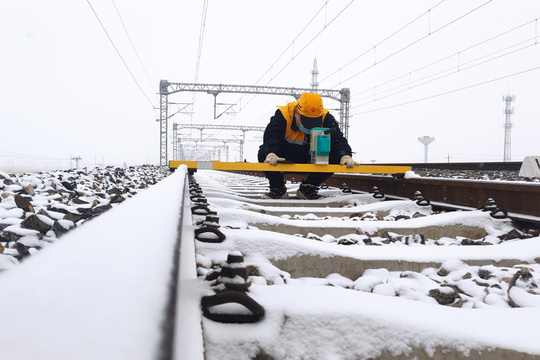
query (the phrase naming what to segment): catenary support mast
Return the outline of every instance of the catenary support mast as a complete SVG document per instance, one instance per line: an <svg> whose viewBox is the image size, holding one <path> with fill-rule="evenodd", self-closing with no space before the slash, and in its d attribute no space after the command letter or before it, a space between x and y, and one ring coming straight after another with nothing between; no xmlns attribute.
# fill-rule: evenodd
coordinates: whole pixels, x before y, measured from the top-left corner
<svg viewBox="0 0 540 360"><path fill-rule="evenodd" d="M305 92L313 92L320 95L340 102L340 118L338 122L345 137L348 137L349 123L350 95L350 89L344 88L340 90L320 89L315 89L283 87L277 87L250 85L199 84L189 83L171 83L166 80L160 80L160 166L167 166L167 139L168 117L168 95L183 91L190 92L205 92L216 96L220 93L246 93L270 95L290 95L297 99Z"/></svg>

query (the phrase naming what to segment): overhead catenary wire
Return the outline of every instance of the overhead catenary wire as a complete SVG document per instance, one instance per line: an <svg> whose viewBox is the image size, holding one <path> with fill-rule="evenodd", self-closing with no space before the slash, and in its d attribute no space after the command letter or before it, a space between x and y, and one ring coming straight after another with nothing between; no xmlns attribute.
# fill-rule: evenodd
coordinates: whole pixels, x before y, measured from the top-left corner
<svg viewBox="0 0 540 360"><path fill-rule="evenodd" d="M529 39L506 48L470 61L468 62L456 65L450 68L414 81L406 85L395 87L386 91L387 92L406 86L406 88L394 92L385 96L377 96L377 98L373 100L354 107L356 108L387 98L423 85L427 84L470 69L504 57L527 49L536 45L536 43L527 45L511 51L483 61L477 62L481 59L519 45L524 44L534 39ZM433 79L419 82L432 77ZM475 62L477 63L470 65L469 64ZM441 76L434 78L433 77L439 75ZM419 84L412 85L417 82ZM448 71L453 71L449 73Z"/></svg>
<svg viewBox="0 0 540 360"><path fill-rule="evenodd" d="M430 23L430 29L429 34L432 35L446 27L447 27L468 15L472 14L475 11L487 5L493 1L491 0L490 1L484 2L479 6L458 17L447 23L443 26L432 31L431 28L432 25ZM460 89L456 89L448 92L444 92L435 96L439 96L462 90L472 87L477 86L494 81L508 77L515 76L519 75L519 73L509 75L470 86L463 87ZM477 66L481 64L474 64L471 62L467 63L460 63L461 69L459 70L466 70ZM429 77L425 77L419 80L415 80L417 85L422 79L422 81L430 78ZM421 38L415 42L408 45L408 47L412 46L419 41L423 40ZM430 75L430 77L434 77L440 75L442 72ZM445 59L451 58L452 56L456 56L456 54L452 54L451 56L447 56ZM248 105L253 99L249 100L244 106L244 107ZM404 49L392 54L391 56L397 55L397 54ZM487 60L483 61L482 63L493 60L494 58ZM444 0L436 4L438 5L442 4ZM474 60L475 61L480 61L481 57ZM494 53L491 54L486 56L493 56ZM429 99L432 97L427 97L423 99ZM291 47L288 46L285 52ZM450 71L454 68L451 68L446 71ZM384 60L379 60L378 63L379 63ZM419 99L415 101L421 101L422 99ZM461 52L468 50L467 48ZM531 71L535 69L531 69L527 71ZM272 66L275 66L276 61ZM304 48L310 45L308 44ZM520 51L519 49L515 51ZM505 56L504 54L500 56ZM407 75L411 73L410 71ZM261 79L265 76L263 75ZM413 71L420 70L418 69ZM423 85L421 84L416 86ZM295 46L298 44L294 44ZM474 46L478 46L478 44Z"/></svg>
<svg viewBox="0 0 540 360"><path fill-rule="evenodd" d="M258 84L264 77L283 56L294 44L301 35L328 4L330 0L328 0L315 14L302 29L289 45L285 49L278 57L270 67L263 74L257 81L256 84ZM327 24L325 19L325 24L326 24L322 30L312 38L308 44L314 41L314 39L322 33L328 26L332 22L340 15L344 12L343 11L355 0L351 0L349 4L337 15ZM237 113L228 120L226 124L230 124L234 119L241 111L243 109L255 99L258 95L253 95L244 105ZM287 67L295 57L292 58L279 72L283 71L285 67ZM247 95L242 95L239 100L234 103L237 104ZM300 54L307 46L307 44L301 51L296 54L296 56ZM266 83L267 86L275 76L271 80ZM222 132L219 131L215 134L217 135Z"/></svg>
<svg viewBox="0 0 540 360"><path fill-rule="evenodd" d="M273 80L286 68L295 60L297 56L301 54L309 45L329 27L337 18L345 12L354 1L355 0L351 0L344 8L327 23L325 21L325 26L310 39L297 53L293 55L289 61L264 85L267 85ZM244 106L244 109L256 96L255 94ZM317 12L317 16L318 15L322 9ZM310 22L314 20L311 18ZM301 31L303 32L305 28ZM289 45L287 49L291 46ZM229 122L233 120L231 119ZM238 112L235 116L239 113Z"/></svg>
<svg viewBox="0 0 540 360"><path fill-rule="evenodd" d="M440 80L449 76L454 75L502 58L528 49L538 44L537 38L536 28L534 36L512 44L506 47L481 56L473 59L467 62L459 63L443 70L409 82L380 92L375 95L367 96L360 99L361 100L375 96L375 99L362 103L351 108L351 111L362 107L380 100L385 99L420 86L425 85ZM529 25L537 23L537 19L534 19L482 41L463 50L427 65L421 67L417 70L426 68L441 61L455 56L482 45ZM404 77L403 75L384 83L386 84ZM393 107L391 104L387 108ZM381 96L383 93L388 95ZM361 93L367 92L363 90Z"/></svg>
<svg viewBox="0 0 540 360"><path fill-rule="evenodd" d="M208 8L208 0L204 0L203 5L201 21L199 32L199 38L197 55L196 62L196 66L194 79L194 83L197 83L199 74L201 58L202 56L202 52L204 40L204 35L206 24L206 20Z"/></svg>
<svg viewBox="0 0 540 360"><path fill-rule="evenodd" d="M294 46L295 43L298 39L315 19L318 17L322 10L327 7L330 0L327 0L315 14L300 31L287 47L283 50L273 63L270 66L259 78L255 83L255 85L258 85L260 81L264 78L265 75L269 73L281 58L287 53L290 48ZM244 99L248 94L244 94L234 103L236 104L241 103L242 99ZM244 107L248 105L257 95L253 95L249 101L244 105ZM235 117L234 115L226 124L230 124ZM325 22L326 24L326 19Z"/></svg>
<svg viewBox="0 0 540 360"><path fill-rule="evenodd" d="M340 80L337 84L329 88L333 89L365 72L370 69L391 58L397 55L407 49L426 39L432 35L444 29L469 15L483 7L492 2L494 0L488 0L488 1L478 6L464 14L454 19L433 31L430 30L427 34L418 39L415 40L394 52L387 56L374 62L373 64L357 72L344 80Z"/></svg>
<svg viewBox="0 0 540 360"><path fill-rule="evenodd" d="M0 151L0 157L5 157L23 159L33 160L52 161L61 161L70 160L70 158L58 158L46 157L34 155L18 153L4 151Z"/></svg>
<svg viewBox="0 0 540 360"><path fill-rule="evenodd" d="M115 0L112 0L114 7L119 18L123 28L128 38L132 48L144 73L151 87L154 91L155 92L157 92L146 70L146 69L141 60L137 50L126 27L121 15L117 7Z"/></svg>
<svg viewBox="0 0 540 360"><path fill-rule="evenodd" d="M208 9L208 0L204 0L203 5L199 33L199 37L195 71L194 78L194 83L198 83L198 80L202 55L203 46L204 40L204 36L206 25L206 20ZM194 112L196 93L194 92L192 96L192 112Z"/></svg>
<svg viewBox="0 0 540 360"><path fill-rule="evenodd" d="M385 42L419 19L431 10L435 8L446 0L442 0L434 6L424 13L414 19L410 22L393 33L378 43L381 44ZM339 16L352 4L353 0L346 5L333 19L306 44L297 54L298 55L310 45L327 27L329 25ZM366 52L348 63L345 66L349 65L356 60L370 51L371 49ZM293 58L280 70L276 76L287 66L292 62ZM336 73L337 71L329 75L330 76ZM289 45L287 49L291 46ZM487 2L492 1L490 0Z"/></svg>
<svg viewBox="0 0 540 360"><path fill-rule="evenodd" d="M204 42L204 36L206 25L206 21L208 9L208 0L204 0L202 9L201 20L199 29L198 46L197 55L195 65L194 83L198 83L198 79L199 75L203 46ZM192 96L191 107L191 114L195 113L195 108L196 92L193 92ZM190 128L189 132L191 136L193 130ZM177 105L178 109L179 109L177 113L181 111L179 105ZM193 119L191 115L191 124ZM177 144L181 147L183 145Z"/></svg>
<svg viewBox="0 0 540 360"><path fill-rule="evenodd" d="M153 109L154 109L154 105L141 86L130 69L114 42L108 32L94 8L90 2L90 0L86 0L96 18L116 52L119 57L133 80L134 80L137 86L143 95L147 100Z"/></svg>
<svg viewBox="0 0 540 360"><path fill-rule="evenodd" d="M355 58L351 60L342 66L319 81L319 83L323 82L327 79L334 75L369 53L375 48L381 45L395 36L426 15L430 13L430 11L434 9L446 0L442 0L434 6L420 15L415 18L405 25L395 31L390 35L385 38L372 47L371 47Z"/></svg>
<svg viewBox="0 0 540 360"><path fill-rule="evenodd" d="M538 19L533 19L535 20L528 21L520 25L484 40L481 41L473 45L459 51L443 57L428 64L419 67L413 70L376 85L364 90L357 92L350 97L354 98L361 94L374 90L399 80L405 77L409 77L415 73L421 71L457 56L459 56L482 45L486 44L505 35L507 35L515 31L523 28L533 23L536 24ZM426 77L434 76L445 71L449 71L447 69ZM535 31L534 43L537 44L537 36ZM520 43L514 45L517 45L530 41L532 39L528 39ZM458 65L464 66L467 63L463 63ZM455 66L450 68L450 69L455 68ZM469 62L475 61L473 59Z"/></svg>
<svg viewBox="0 0 540 360"><path fill-rule="evenodd" d="M493 1L494 0L489 0L482 4L442 26L432 31L430 27L428 35L421 38L395 52L381 60L377 61L376 64L367 68L334 86L330 88L335 88L341 84L357 76L363 72L380 63L385 60L386 60L419 42L431 35L449 26L459 20L469 15ZM279 70L277 74L273 76L271 80L267 82L267 84L283 71L295 58L297 56L302 52L338 17L351 5L354 0L352 0L320 31L296 54ZM444 0L442 0L434 6L402 27L380 42L383 43L419 19L444 2ZM254 95L244 106L245 108L255 97ZM346 65L348 65L355 61L358 57ZM290 44L286 50L290 48ZM368 53L371 49L364 53ZM322 10L321 8L318 13Z"/></svg>
<svg viewBox="0 0 540 360"><path fill-rule="evenodd" d="M272 70L275 65L291 47L293 47L295 43L298 39L304 32L309 26L317 17L321 12L322 10L326 8L330 0L327 0L324 4L315 14L302 29L298 34L292 41L283 51L272 64L261 76L256 82L255 84L258 85L261 80L263 79L266 74Z"/></svg>
<svg viewBox="0 0 540 360"><path fill-rule="evenodd" d="M402 106L430 99L469 89L479 86L494 82L508 78L524 74L532 71L539 70L540 66L521 71L506 75L470 85L456 89L432 95L417 99L396 104L387 106L381 108L369 110L352 114L352 116L366 114L393 108Z"/></svg>
<svg viewBox="0 0 540 360"><path fill-rule="evenodd" d="M351 0L339 13L326 24L325 25L308 43L304 45L305 46L293 56L279 71L272 79L267 82L267 84L269 83L278 75L299 55L320 35L341 15L345 12L354 1L355 0Z"/></svg>

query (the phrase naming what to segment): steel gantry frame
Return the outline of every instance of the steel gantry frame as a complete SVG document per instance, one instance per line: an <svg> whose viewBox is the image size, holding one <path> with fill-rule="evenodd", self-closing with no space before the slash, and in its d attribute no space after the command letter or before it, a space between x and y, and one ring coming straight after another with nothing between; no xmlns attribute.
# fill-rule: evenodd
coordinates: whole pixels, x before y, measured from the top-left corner
<svg viewBox="0 0 540 360"><path fill-rule="evenodd" d="M204 92L214 95L214 101L219 93L245 93L271 95L290 95L297 99L305 92L312 92L320 95L340 102L340 118L338 121L341 129L345 137L348 138L349 122L350 98L350 89L344 88L340 90L303 88L281 87L250 85L199 84L189 83L171 83L166 80L160 80L160 94L160 166L167 166L167 151L168 107L168 96L178 92Z"/></svg>
<svg viewBox="0 0 540 360"><path fill-rule="evenodd" d="M248 131L260 131L264 133L265 127L250 126L226 125L219 125L197 124L181 124L173 123L173 130L177 131L179 129L195 129L201 131L201 142L202 140L202 131L205 129L214 129L235 130L239 130L243 132L242 142L240 142L240 159L243 159L243 146L245 142L245 133ZM173 137L173 142L177 142L174 140L177 136L177 133ZM176 152L173 153L176 154Z"/></svg>
<svg viewBox="0 0 540 360"><path fill-rule="evenodd" d="M226 157L226 162L229 162L229 154L228 147L225 145L228 143L238 143L242 148L244 141L243 139L235 138L209 138L205 139L189 138L182 138L178 137L175 141L182 147L180 144L181 142L185 142L206 143L223 143L223 147L225 151ZM173 160L187 160L180 155L180 153L175 153Z"/></svg>

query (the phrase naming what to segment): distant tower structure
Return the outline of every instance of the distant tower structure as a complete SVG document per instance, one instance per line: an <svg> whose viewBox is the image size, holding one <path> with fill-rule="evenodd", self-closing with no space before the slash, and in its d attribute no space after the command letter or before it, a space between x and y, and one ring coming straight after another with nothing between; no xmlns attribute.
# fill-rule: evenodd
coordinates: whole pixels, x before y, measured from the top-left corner
<svg viewBox="0 0 540 360"><path fill-rule="evenodd" d="M505 130L504 143L504 156L503 161L506 162L511 161L511 128L514 126L511 120L511 116L514 112L514 107L513 109L512 104L515 100L515 95L506 95L502 98L506 105L505 109L503 111L506 117L504 126Z"/></svg>
<svg viewBox="0 0 540 360"><path fill-rule="evenodd" d="M428 145L434 141L436 139L433 137L427 136L423 136L418 138L418 141L424 144L424 163L427 163L428 161Z"/></svg>
<svg viewBox="0 0 540 360"><path fill-rule="evenodd" d="M319 73L319 72L317 69L317 60L315 57L313 65L313 69L311 73L312 75L312 79L311 86L313 90L317 90L319 84L318 81L317 77Z"/></svg>

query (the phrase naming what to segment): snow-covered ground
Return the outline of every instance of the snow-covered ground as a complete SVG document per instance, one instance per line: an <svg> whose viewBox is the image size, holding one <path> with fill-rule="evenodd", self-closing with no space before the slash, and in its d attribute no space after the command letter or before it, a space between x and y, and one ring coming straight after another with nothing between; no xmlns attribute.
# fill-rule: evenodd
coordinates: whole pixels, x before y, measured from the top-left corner
<svg viewBox="0 0 540 360"><path fill-rule="evenodd" d="M165 178L158 183L116 205L110 210L71 230L38 252L26 257L15 266L0 272L0 360L62 360L66 359L93 360L156 359L160 353L162 330L169 291L169 284L178 230L178 222L183 196L183 173L179 173ZM154 167L150 174L139 169L126 175L134 182L160 178L163 171ZM36 174L33 178L40 179L42 175ZM114 186L122 186L117 180Z"/></svg>
<svg viewBox="0 0 540 360"><path fill-rule="evenodd" d="M180 229L182 243L175 359L203 359L202 344L206 359L362 359L397 356L408 358L480 356L484 358L540 358L540 292L540 237L508 238L514 228L506 219L492 219L485 212L437 214L412 202L383 202L364 195L343 195L331 189L325 191L347 204L343 208L267 207L257 198L266 188L265 179L200 170L194 176L208 200L210 209L217 211L221 231L227 236L221 244L194 240L195 223L205 217L185 213ZM11 262L0 274L0 359L153 359L162 351L161 333L179 218L186 169L182 167L165 179L57 239L47 232L38 240L47 242L42 251L33 250L21 263ZM241 253L250 272L248 295L264 307L265 315L259 322L248 324L221 324L201 316L200 297L214 294L214 281L205 281L225 265L228 255ZM211 311L246 312L240 305L231 304L214 306ZM299 234L285 234L261 229L265 226L300 230ZM433 227L452 232L452 236L430 237ZM412 267L408 270L390 269L391 263ZM485 245L460 245L465 238ZM348 233L331 235L335 227ZM480 237L470 237L472 227ZM339 212L358 214L351 218ZM291 194L297 185L289 184ZM466 221L469 228L458 228ZM426 264L425 270L413 270ZM6 243L9 250L15 241ZM378 263L390 266L373 267Z"/></svg>
<svg viewBox="0 0 540 360"><path fill-rule="evenodd" d="M35 173L9 174L0 170L0 270L14 268L22 258L31 255L53 243L67 232L98 216L158 182L170 173L165 169L149 165L147 166L130 167L125 169L112 167L75 170L46 171Z"/></svg>
<svg viewBox="0 0 540 360"><path fill-rule="evenodd" d="M457 354L457 358L482 354L486 358L507 357L528 354L531 358L540 357L540 344L537 340L540 329L540 264L540 237L508 238L514 229L509 219L494 219L482 211L433 214L427 207L419 207L414 201L382 202L362 195L342 195L334 190L320 191L333 197L324 201L344 200L345 208L304 208L300 206L266 206L256 199L265 189L265 180L198 170L194 177L203 189L211 209L217 212L225 239L221 244L196 241L198 273L213 279L230 252L244 254L245 265L259 270L249 278L252 283L248 294L267 309L264 319L258 324L221 324L205 318L203 322L206 356L210 359L249 359L265 355L275 359L365 359L388 355L415 358ZM466 226L485 231L482 238L466 238L484 245L460 246L465 236L432 238L417 235L425 228L438 227L441 233L456 234ZM384 264L406 268L411 263L422 271L388 270ZM294 193L297 185L288 184L289 192ZM283 234L290 227L299 234ZM343 216L343 210L358 216ZM366 269L366 264L382 266ZM404 235L405 228L415 230Z"/></svg>

